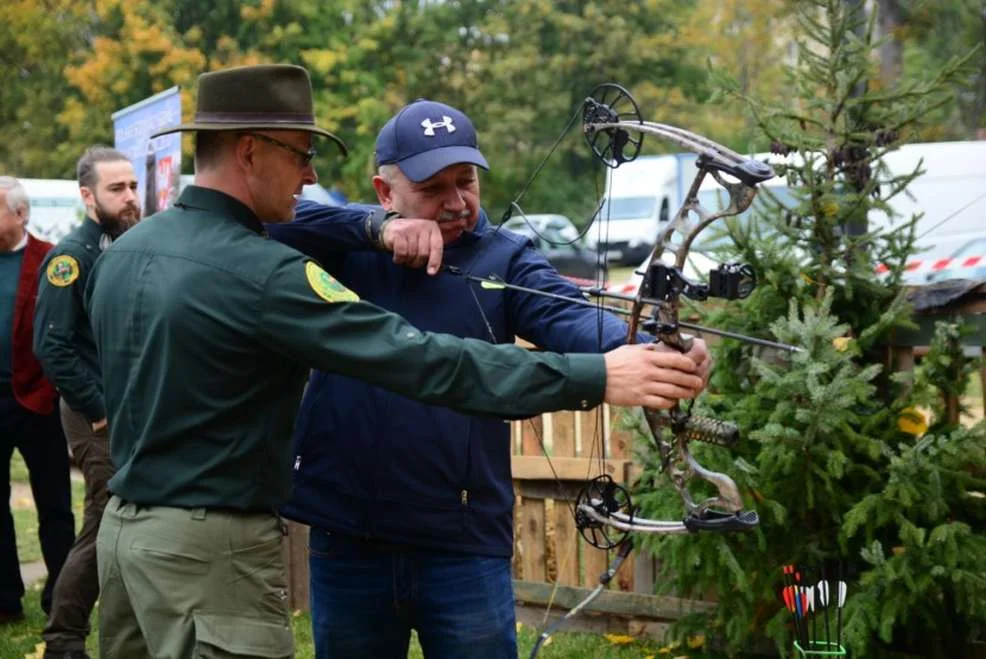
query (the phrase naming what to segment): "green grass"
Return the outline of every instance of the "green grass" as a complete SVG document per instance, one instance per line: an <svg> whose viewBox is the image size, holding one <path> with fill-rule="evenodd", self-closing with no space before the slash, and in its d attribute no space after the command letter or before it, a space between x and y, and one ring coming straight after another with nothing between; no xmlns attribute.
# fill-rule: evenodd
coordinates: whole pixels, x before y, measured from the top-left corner
<svg viewBox="0 0 986 659"><path fill-rule="evenodd" d="M27 469L22 457L19 452L15 450L12 457L10 467L10 479L12 481L28 483L28 474Z"/></svg>
<svg viewBox="0 0 986 659"><path fill-rule="evenodd" d="M615 644L603 637L594 634L561 632L552 637L548 644L543 647L539 655L543 659L642 659L649 656L660 657L686 657L690 659L723 659L725 655L704 653L698 650L672 649L656 641L646 640L635 640L625 643ZM40 583L30 588L24 600L26 618L23 622L3 628L0 638L0 659L40 658L41 654L38 650L45 619L40 607ZM311 635L310 615L300 612L292 618L296 648L296 659L315 659ZM538 634L532 629L525 626L519 630L519 657L528 657ZM95 631L97 627L96 609L92 622L93 632L88 640L87 649L91 657L98 657L98 644ZM412 639L408 659L424 659L416 639Z"/></svg>

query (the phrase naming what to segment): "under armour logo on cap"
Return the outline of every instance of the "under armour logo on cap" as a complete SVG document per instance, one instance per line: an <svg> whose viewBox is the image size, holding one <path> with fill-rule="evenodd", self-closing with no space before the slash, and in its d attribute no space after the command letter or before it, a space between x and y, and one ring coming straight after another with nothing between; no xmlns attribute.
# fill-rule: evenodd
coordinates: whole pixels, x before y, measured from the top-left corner
<svg viewBox="0 0 986 659"><path fill-rule="evenodd" d="M452 118L444 114L441 122L433 123L429 117L423 120L420 125L425 128L424 135L429 136L435 136L435 128L445 128L448 133L456 131Z"/></svg>
<svg viewBox="0 0 986 659"><path fill-rule="evenodd" d="M476 131L468 117L456 108L437 102L420 99L403 108L383 126L377 138L375 153L377 165L396 164L402 173L413 182L420 182L430 178L442 170L452 165L466 162L488 170L488 164L478 148Z"/></svg>

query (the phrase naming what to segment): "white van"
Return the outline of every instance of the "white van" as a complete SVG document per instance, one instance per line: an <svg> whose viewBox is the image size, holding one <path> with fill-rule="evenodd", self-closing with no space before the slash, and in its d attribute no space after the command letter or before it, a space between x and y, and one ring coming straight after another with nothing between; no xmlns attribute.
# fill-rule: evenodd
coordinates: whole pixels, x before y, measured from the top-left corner
<svg viewBox="0 0 986 659"><path fill-rule="evenodd" d="M669 220L677 209L697 171L694 165L697 155L690 153L643 156L608 171L605 191L592 227L586 235L586 245L605 253L607 260L625 264L635 265L648 256L663 224Z"/></svg>
<svg viewBox="0 0 986 659"><path fill-rule="evenodd" d="M890 200L894 210L904 219L916 214L923 214L916 225L917 247L922 251L916 254L908 272L923 280L935 263L947 259L970 243L986 236L986 141L959 142L923 143L907 144L885 156L884 161L894 174L903 174L913 171L920 163L924 173L911 182L906 191ZM870 216L871 225L877 222L888 228L894 226L884 213L872 212Z"/></svg>
<svg viewBox="0 0 986 659"><path fill-rule="evenodd" d="M911 182L906 191L895 196L890 203L898 217L890 218L884 213L874 210L869 215L870 228L891 229L916 214L923 213L916 226L918 252L909 261L903 279L904 283L914 285L951 278L977 278L979 264L986 261L980 246L986 246L986 141L906 144L883 158L893 176L912 173L920 162L924 173ZM729 201L725 191L711 176L707 176L699 188L699 202L708 210L720 210ZM788 206L796 203L784 177L776 177L759 185L762 192L754 202L754 206L762 204L768 192ZM696 255L687 276L703 279L716 262L702 257L704 233L690 253ZM773 164L793 162L799 157L795 154L785 157L769 153L759 153L751 157ZM619 289L627 293L634 293L641 277L634 275ZM672 214L680 203L671 206Z"/></svg>
<svg viewBox="0 0 986 659"><path fill-rule="evenodd" d="M85 214L85 208L81 198L79 187L77 180L41 179L18 178L30 198L31 212L27 228L35 236L55 244L80 224Z"/></svg>
<svg viewBox="0 0 986 659"><path fill-rule="evenodd" d="M897 215L892 218L882 211L871 210L868 217L870 229L892 230L915 215L921 215L916 225L917 251L909 262L904 278L905 283L920 284L929 279L929 275L949 266L952 255L961 252L976 241L986 237L986 141L907 144L885 155L883 161L893 176L901 176L911 173L920 165L924 172L912 181L905 191L893 197L889 203ZM711 177L707 177L700 188L700 200L707 209L720 209L726 193ZM788 205L794 202L784 178L777 177L759 185ZM774 164L782 161L782 156L761 152L752 157ZM960 270L949 270L952 277L962 277ZM754 203L762 203L763 194Z"/></svg>

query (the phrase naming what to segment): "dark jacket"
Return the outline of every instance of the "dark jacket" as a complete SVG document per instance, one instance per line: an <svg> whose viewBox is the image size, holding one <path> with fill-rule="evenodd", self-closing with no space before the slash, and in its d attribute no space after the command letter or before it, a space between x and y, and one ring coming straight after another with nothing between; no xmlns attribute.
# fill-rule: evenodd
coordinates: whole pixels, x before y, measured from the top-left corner
<svg viewBox="0 0 986 659"><path fill-rule="evenodd" d="M271 511L288 497L291 480L291 432L309 367L361 378L392 390L475 413L490 413L509 406L505 401L519 397L518 413L580 407L582 400L596 405L604 395L605 377L604 361L597 355L532 355L521 350L423 333L397 316L358 299L313 262L289 247L268 239L255 213L239 201L218 191L192 185L186 187L173 207L150 217L122 235L98 260L87 285L86 304L100 358L109 421L111 454L118 473L108 482L111 492L138 504Z"/></svg>
<svg viewBox="0 0 986 659"><path fill-rule="evenodd" d="M469 415L429 405L337 373L316 372L311 376L297 422L294 491L282 514L316 527L391 543L494 556L509 556L512 551L512 488L508 423L504 419ZM362 298L402 315L420 330L449 333L483 342L513 343L517 335L543 348L561 352L599 352L625 343L626 325L614 317L570 303L512 291L489 289L447 273L435 275L393 264L391 255L368 248L367 235L357 223L340 220L338 210L300 201L295 223L268 227L272 237L311 255ZM482 277L493 275L511 283L578 298L578 288L562 277L525 238L506 230L494 230L483 216L476 228L445 248L444 263Z"/></svg>
<svg viewBox="0 0 986 659"><path fill-rule="evenodd" d="M37 414L50 414L54 409L57 393L53 385L45 378L41 365L32 348L34 325L35 307L42 261L54 245L29 235L23 258L15 302L12 348L12 363L13 371L11 385L15 399L25 408Z"/></svg>
<svg viewBox="0 0 986 659"><path fill-rule="evenodd" d="M106 417L99 366L90 324L83 305L85 287L96 260L111 240L98 223L87 216L80 225L58 243L48 254L42 267L45 272L39 284L37 307L35 313L34 349L48 377L55 385L69 407L85 416L92 423Z"/></svg>

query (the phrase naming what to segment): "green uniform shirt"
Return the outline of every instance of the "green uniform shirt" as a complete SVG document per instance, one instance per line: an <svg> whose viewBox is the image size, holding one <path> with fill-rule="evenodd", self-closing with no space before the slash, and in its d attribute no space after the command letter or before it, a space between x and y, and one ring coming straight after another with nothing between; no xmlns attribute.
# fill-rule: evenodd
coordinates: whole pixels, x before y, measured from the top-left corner
<svg viewBox="0 0 986 659"><path fill-rule="evenodd" d="M102 420L106 415L97 356L91 329L84 306L86 283L96 260L112 240L97 223L87 216L80 225L58 243L47 255L40 269L34 324L33 349L47 377L57 388L69 407L81 413L91 422Z"/></svg>
<svg viewBox="0 0 986 659"><path fill-rule="evenodd" d="M290 490L290 435L309 367L358 378L427 402L446 405L462 412L520 417L555 409L582 409L600 404L606 386L603 356L530 353L520 348L421 332L396 315L357 299L313 262L285 245L267 239L256 216L243 203L216 191L191 185L182 193L175 207L148 218L118 239L96 264L86 297L105 382L112 457L118 471L109 484L111 491L131 502L186 507L221 507L248 510L270 510L283 501Z"/></svg>

